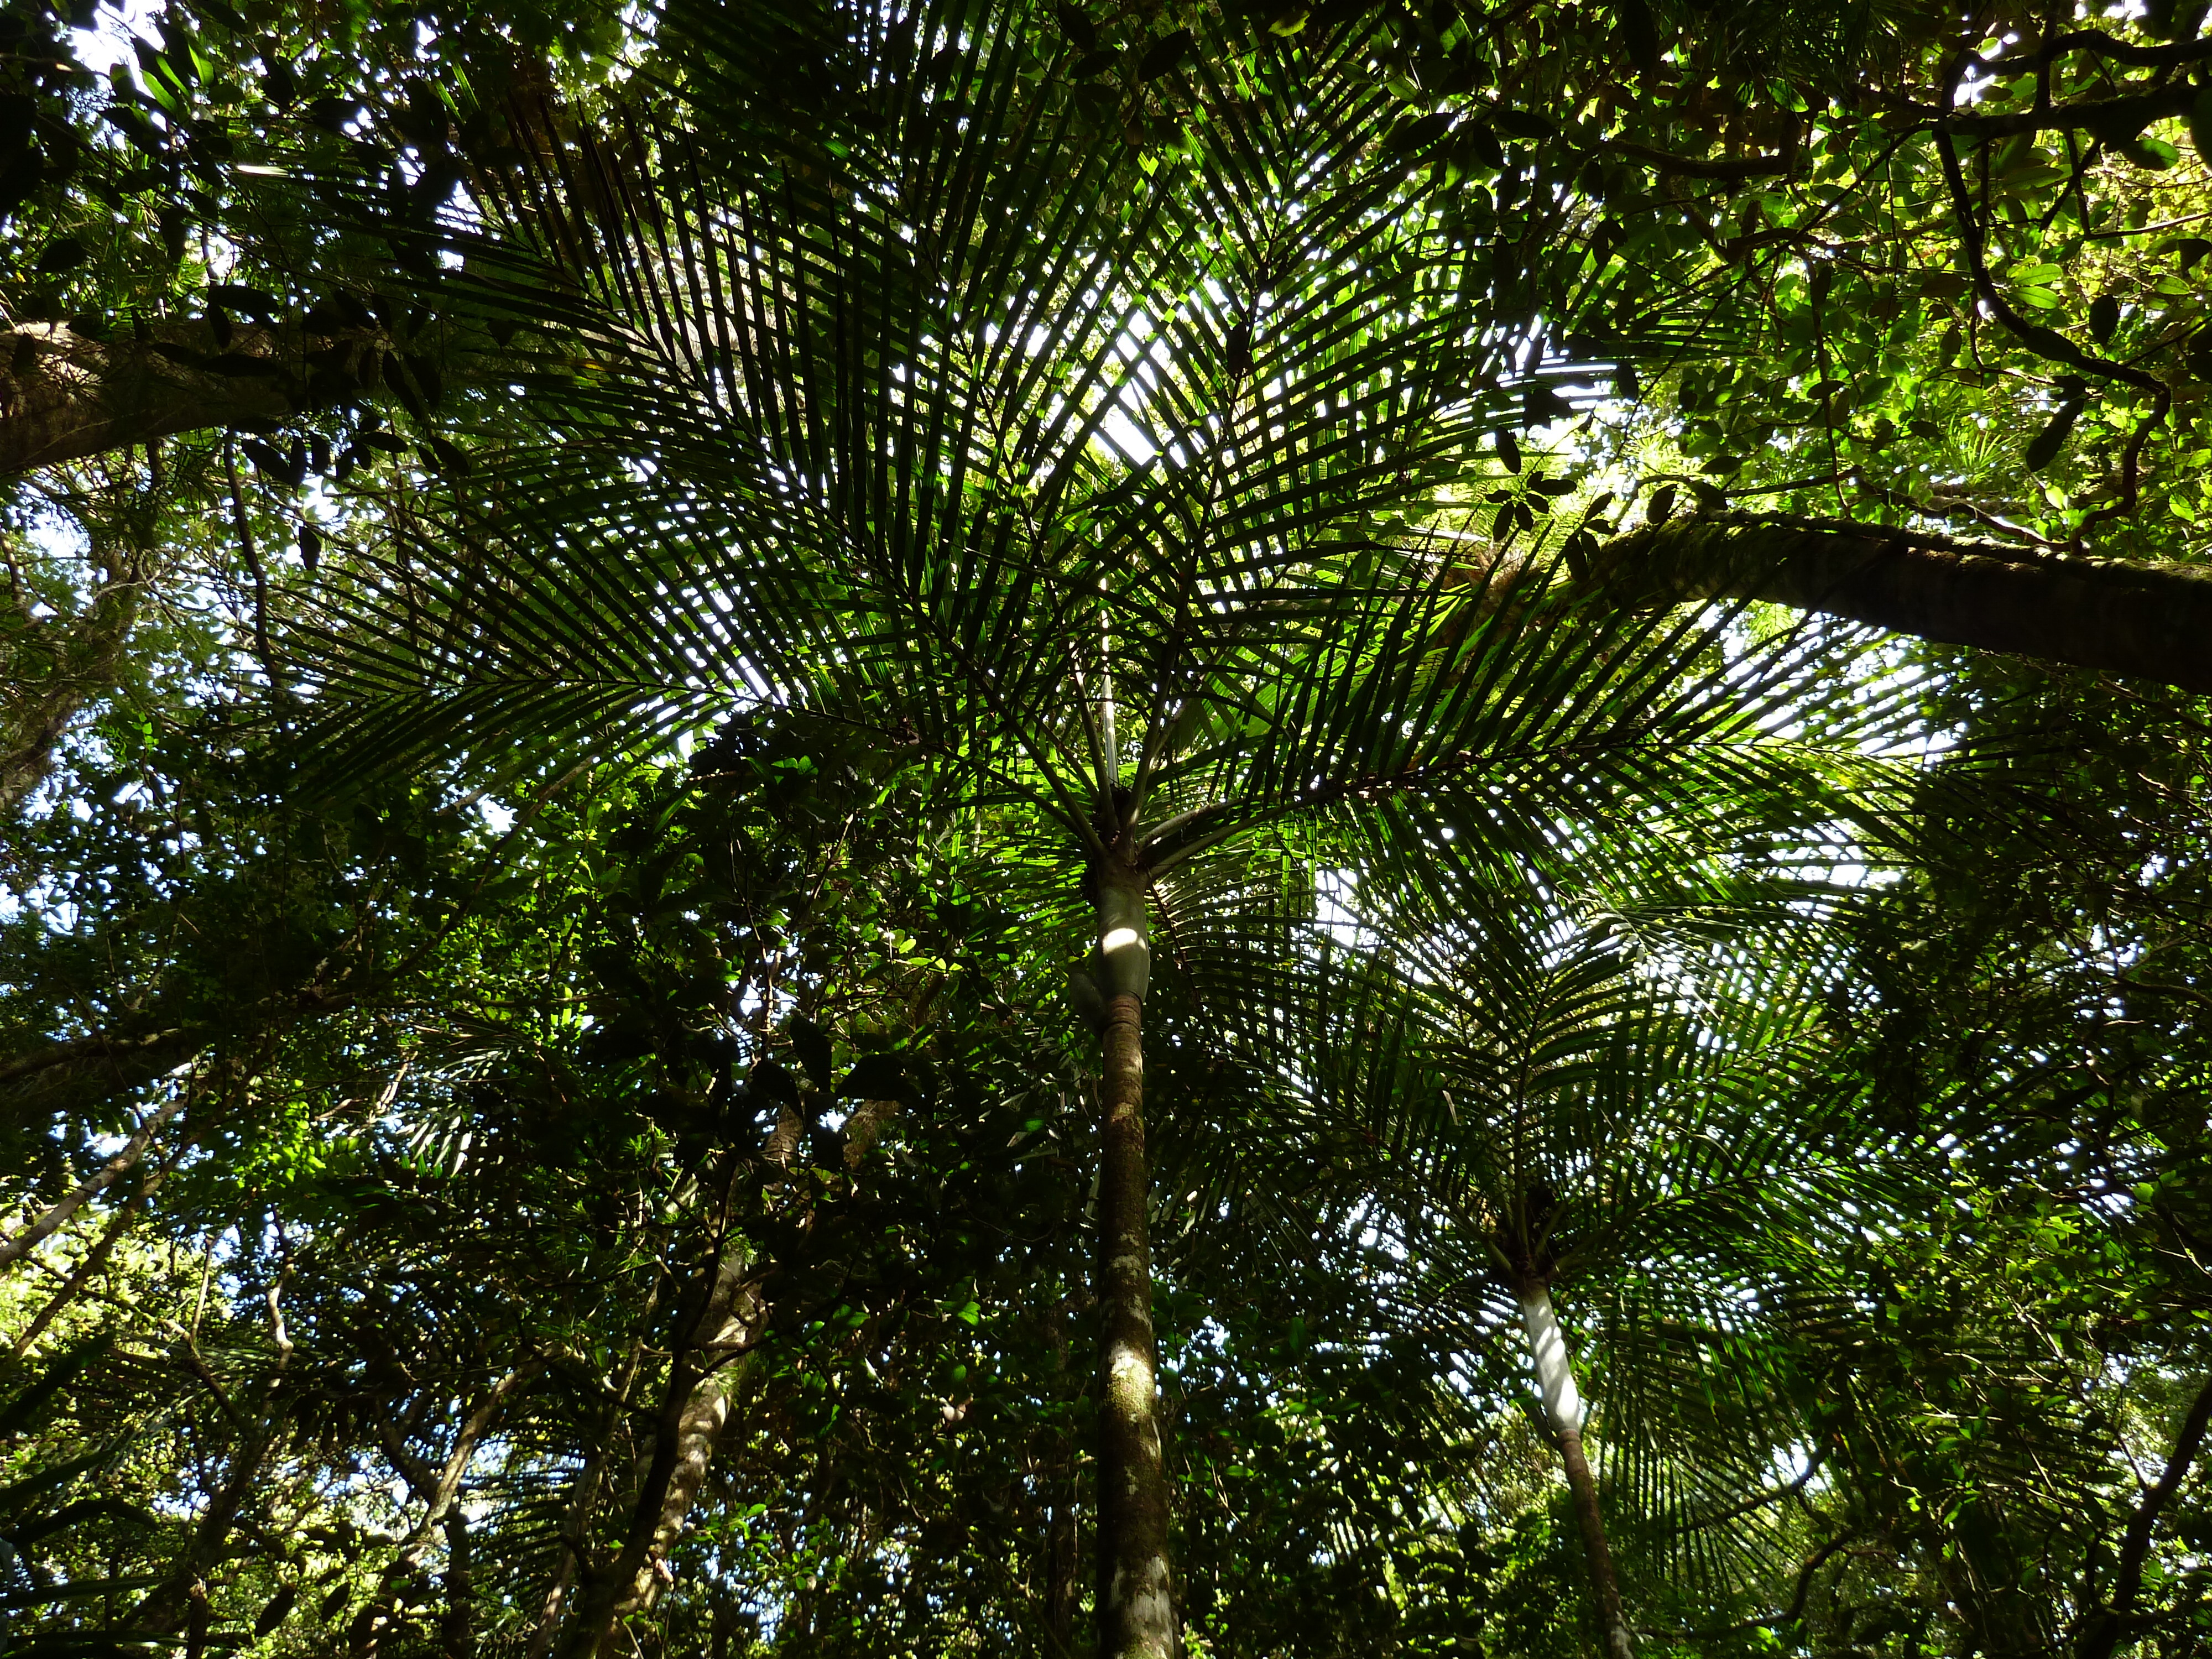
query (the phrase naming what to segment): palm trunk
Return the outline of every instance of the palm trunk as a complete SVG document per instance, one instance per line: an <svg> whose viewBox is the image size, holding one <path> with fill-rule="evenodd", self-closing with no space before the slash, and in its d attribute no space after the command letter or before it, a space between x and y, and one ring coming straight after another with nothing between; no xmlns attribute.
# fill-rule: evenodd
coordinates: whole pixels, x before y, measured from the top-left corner
<svg viewBox="0 0 2212 1659"><path fill-rule="evenodd" d="M1536 1366L1546 1419L1559 1444L1593 1586L1607 1659L1632 1659L1633 1645L1623 1611L1619 1583L1604 1529L1595 1479L1585 1454L1582 1435L1584 1411L1561 1329L1546 1285L1532 1279L1516 1287L1524 1329Z"/></svg>
<svg viewBox="0 0 2212 1659"><path fill-rule="evenodd" d="M2174 564L2038 555L2018 550L1962 544L1887 529L1695 520L1635 532L1609 544L1596 556L1596 577L1608 602L1628 605L1726 598L1765 600L1934 640L2155 680L2196 691L2212 690L2212 570Z"/></svg>
<svg viewBox="0 0 2212 1659"><path fill-rule="evenodd" d="M1170 1659L1176 1648L1168 1549L1168 1505L1158 1422L1147 1207L1149 1187L1142 1108L1141 1001L1123 994L1107 1000L1103 1035L1102 1135L1099 1218L1102 1401L1098 1488L1098 1652L1102 1659Z"/></svg>

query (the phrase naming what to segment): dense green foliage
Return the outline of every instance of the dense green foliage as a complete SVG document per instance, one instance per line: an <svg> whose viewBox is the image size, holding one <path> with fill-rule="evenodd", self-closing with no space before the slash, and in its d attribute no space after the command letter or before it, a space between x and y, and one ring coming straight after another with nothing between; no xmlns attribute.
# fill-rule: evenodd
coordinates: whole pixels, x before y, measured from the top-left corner
<svg viewBox="0 0 2212 1659"><path fill-rule="evenodd" d="M489 1656L1073 1654L1103 1621L1100 1047L1091 1028L1101 884L1140 881L1152 921L1145 1029L1152 1267L1177 1613L1190 1655L2193 1655L2212 1643L2212 1158L2206 701L2148 678L1960 648L1953 622L1879 635L1739 580L1651 585L1673 526L1859 534L2045 576L2202 564L2212 45L2201 9L1802 3L667 4L622 10L175 3L147 15L0 12L0 446L10 597L0 632L0 1652ZM1540 1289L1589 1403L1589 1513L1524 1327Z"/></svg>

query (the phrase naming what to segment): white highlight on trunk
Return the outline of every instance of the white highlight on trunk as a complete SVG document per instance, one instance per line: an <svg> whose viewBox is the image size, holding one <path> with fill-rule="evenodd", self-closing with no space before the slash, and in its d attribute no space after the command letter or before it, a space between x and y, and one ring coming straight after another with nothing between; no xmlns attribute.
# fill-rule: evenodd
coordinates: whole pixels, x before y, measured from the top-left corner
<svg viewBox="0 0 2212 1659"><path fill-rule="evenodd" d="M1516 1290L1524 1330L1534 1359L1547 1419L1556 1432L1581 1432L1585 1409L1576 1382L1563 1334L1546 1285L1534 1282Z"/></svg>
<svg viewBox="0 0 2212 1659"><path fill-rule="evenodd" d="M1111 1350L1107 1368L1109 1398L1125 1416L1138 1417L1148 1414L1155 1397L1157 1387L1154 1369L1140 1352L1128 1345L1116 1343Z"/></svg>
<svg viewBox="0 0 2212 1659"><path fill-rule="evenodd" d="M1115 883L1104 884L1097 899L1098 951L1094 973L1101 996L1133 995L1141 1003L1146 993L1149 977L1149 939L1146 896L1140 889Z"/></svg>

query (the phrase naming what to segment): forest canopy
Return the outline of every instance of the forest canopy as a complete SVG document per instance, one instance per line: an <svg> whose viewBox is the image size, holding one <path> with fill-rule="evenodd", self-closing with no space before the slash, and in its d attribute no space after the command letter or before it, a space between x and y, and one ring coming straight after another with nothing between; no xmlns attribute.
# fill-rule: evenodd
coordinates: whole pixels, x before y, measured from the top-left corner
<svg viewBox="0 0 2212 1659"><path fill-rule="evenodd" d="M2205 7L1835 0L653 0L617 9L316 0L0 9L0 1652L27 1656L2014 1656L2180 1659L2212 1644L2209 708L2212 685L2212 45Z"/></svg>

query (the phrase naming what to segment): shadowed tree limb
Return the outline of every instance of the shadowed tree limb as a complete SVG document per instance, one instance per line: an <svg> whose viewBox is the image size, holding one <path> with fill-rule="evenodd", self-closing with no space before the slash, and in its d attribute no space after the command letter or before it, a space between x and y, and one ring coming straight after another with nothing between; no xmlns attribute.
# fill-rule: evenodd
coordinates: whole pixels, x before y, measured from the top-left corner
<svg viewBox="0 0 2212 1659"><path fill-rule="evenodd" d="M102 579L82 612L73 617L35 615L18 593L14 614L6 618L7 661L0 679L0 814L10 811L47 775L56 744L86 704L113 685L156 562L152 552L131 538L94 534L91 551Z"/></svg>
<svg viewBox="0 0 2212 1659"><path fill-rule="evenodd" d="M768 1272L753 1265L741 1243L731 1238L719 1254L702 1307L673 1358L648 1458L635 1491L629 1528L619 1556L583 1587L556 1650L568 1659L617 1652L623 1619L653 1605L668 1578L667 1559L702 1487L730 1413L740 1364L761 1336L769 1307L762 1289Z"/></svg>
<svg viewBox="0 0 2212 1659"><path fill-rule="evenodd" d="M332 364L381 349L382 337L372 329L309 336L298 328L233 323L226 342L205 319L153 323L144 333L99 341L76 333L65 325L29 325L0 334L0 476L15 475L186 432L278 422L336 399L345 386L334 378Z"/></svg>
<svg viewBox="0 0 2212 1659"><path fill-rule="evenodd" d="M88 1248L76 1269L14 1341L9 1358L20 1362L59 1315L71 1306L96 1274L149 1201L170 1175L191 1142L187 1136L175 1147L163 1164L142 1183L118 1207L96 1242Z"/></svg>
<svg viewBox="0 0 2212 1659"><path fill-rule="evenodd" d="M2192 1467L2212 1421L2212 1380L2208 1380L2197 1395L2177 1436L2175 1444L2160 1479L2145 1492L2123 1535L2112 1598L2085 1618L2076 1649L2077 1659L2110 1659L2124 1639L2136 1632L2134 1604L2140 1593L2153 1532L2165 1505L2175 1494Z"/></svg>
<svg viewBox="0 0 2212 1659"><path fill-rule="evenodd" d="M135 1629L158 1633L174 1632L193 1617L195 1606L204 1606L204 1576L223 1559L232 1532L284 1424L281 1395L295 1351L280 1305L292 1272L289 1265L263 1294L276 1358L225 1479L197 1522L184 1555L164 1579L147 1594L130 1617Z"/></svg>
<svg viewBox="0 0 2212 1659"><path fill-rule="evenodd" d="M2015 549L1968 544L1890 528L1778 520L1699 519L1632 532L1601 549L1592 571L1609 600L1627 605L1683 603L1714 599L1761 599L1941 641L2159 681L2193 691L2212 691L2212 570L2176 564L2033 556Z"/></svg>
<svg viewBox="0 0 2212 1659"><path fill-rule="evenodd" d="M192 1091L180 1089L172 1101L146 1115L122 1149L98 1170L26 1227L0 1243L0 1267L5 1267L21 1258L61 1226L85 1204L136 1167L155 1133L186 1103Z"/></svg>
<svg viewBox="0 0 2212 1659"><path fill-rule="evenodd" d="M509 1371L491 1387L459 1428L447 1458L434 1474L408 1454L403 1439L386 1417L377 1424L412 1495L426 1505L403 1547L384 1571L368 1618L358 1621L351 1648L356 1655L375 1655L382 1638L391 1632L399 1593L426 1557L434 1534L447 1522L479 1443L500 1415L511 1395L540 1369L535 1361Z"/></svg>

